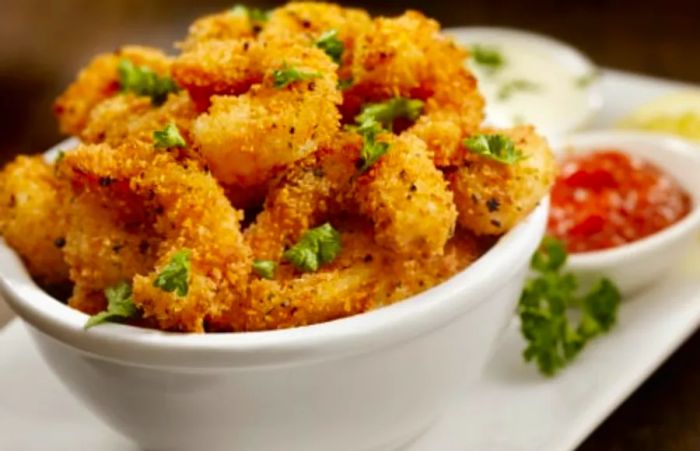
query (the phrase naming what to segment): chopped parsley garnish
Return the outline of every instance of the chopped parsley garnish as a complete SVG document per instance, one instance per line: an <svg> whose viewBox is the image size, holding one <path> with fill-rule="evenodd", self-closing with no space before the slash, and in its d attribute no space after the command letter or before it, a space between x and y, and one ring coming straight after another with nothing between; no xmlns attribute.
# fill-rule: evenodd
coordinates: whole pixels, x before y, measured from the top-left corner
<svg viewBox="0 0 700 451"><path fill-rule="evenodd" d="M497 94L498 100L503 101L507 100L512 97L515 93L522 92L537 92L541 87L537 84L528 80L522 79L514 79L516 80L511 80L503 84L500 88Z"/></svg>
<svg viewBox="0 0 700 451"><path fill-rule="evenodd" d="M273 261L269 260L254 260L252 267L253 271L259 276L266 279L273 279L276 271L277 263Z"/></svg>
<svg viewBox="0 0 700 451"><path fill-rule="evenodd" d="M163 130L154 131L153 134L154 146L157 148L161 148L186 147L186 143L175 123L169 122Z"/></svg>
<svg viewBox="0 0 700 451"><path fill-rule="evenodd" d="M307 272L312 272L317 270L321 265L332 262L339 254L341 250L341 235L330 223L326 223L321 226L317 227L306 232L296 244L284 252L283 256L285 260L291 263L300 270Z"/></svg>
<svg viewBox="0 0 700 451"><path fill-rule="evenodd" d="M136 65L127 59L121 59L118 64L118 71L120 88L122 92L132 92L138 95L151 97L152 104L156 106L162 104L166 100L169 93L173 93L178 91L178 87L172 79L168 77L161 77L148 67Z"/></svg>
<svg viewBox="0 0 700 451"><path fill-rule="evenodd" d="M367 104L363 108L360 114L355 118L357 123L361 125L369 120L373 120L377 122L385 129L392 131L394 120L398 118L406 118L414 122L419 117L423 110L424 102L417 99L411 99L403 97L396 97L384 102Z"/></svg>
<svg viewBox="0 0 700 451"><path fill-rule="evenodd" d="M62 151L59 151L54 161L54 164L56 164L60 163L64 159L66 155L65 151L61 150Z"/></svg>
<svg viewBox="0 0 700 451"><path fill-rule="evenodd" d="M489 69L494 71L500 69L505 64L505 60L501 52L497 48L481 45L474 45L471 49L471 57L473 58L474 62Z"/></svg>
<svg viewBox="0 0 700 451"><path fill-rule="evenodd" d="M249 8L243 5L238 4L231 8L230 12L235 15L240 16L247 16L250 22L255 24L256 23L260 24L266 22L269 18L269 13L261 9L255 8Z"/></svg>
<svg viewBox="0 0 700 451"><path fill-rule="evenodd" d="M328 56L330 56L335 63L340 64L344 50L344 44L338 37L338 30L329 30L321 35L316 41L315 44L318 48L322 49Z"/></svg>
<svg viewBox="0 0 700 451"><path fill-rule="evenodd" d="M161 289L167 292L175 292L180 297L185 297L188 293L188 288L189 274L191 266L190 258L191 252L189 249L183 249L173 254L168 264L163 268L154 281L153 286Z"/></svg>
<svg viewBox="0 0 700 451"><path fill-rule="evenodd" d="M272 74L274 87L282 89L292 83L299 81L307 81L321 76L320 72L315 72L301 71L293 67L287 66L285 63L280 69L274 70Z"/></svg>
<svg viewBox="0 0 700 451"><path fill-rule="evenodd" d="M84 326L86 330L97 325L107 322L121 321L138 317L139 313L133 301L131 285L126 282L122 282L114 286L105 289L104 293L108 303L106 310L90 317L87 321Z"/></svg>
<svg viewBox="0 0 700 451"><path fill-rule="evenodd" d="M474 153L484 156L505 164L514 164L524 159L522 152L517 149L511 139L503 135L497 134L477 134L465 139L462 144Z"/></svg>
<svg viewBox="0 0 700 451"><path fill-rule="evenodd" d="M360 172L364 172L383 156L389 149L389 144L385 142L380 142L376 141L376 135L383 131L383 129L379 123L372 118L368 118L357 128L357 132L364 137L363 147L360 152L361 161Z"/></svg>
<svg viewBox="0 0 700 451"><path fill-rule="evenodd" d="M361 152L361 162L360 171L364 172L384 155L389 149L389 144L384 142L378 142L375 137L384 130L392 131L395 118L405 118L414 121L421 115L424 104L422 100L410 99L402 97L396 97L385 102L366 104L360 114L355 117L357 124L356 131L365 138Z"/></svg>
<svg viewBox="0 0 700 451"><path fill-rule="evenodd" d="M596 80L597 80L600 75L598 71L593 71L589 73L581 76L575 79L575 83L576 87L583 89L589 86Z"/></svg>
<svg viewBox="0 0 700 451"><path fill-rule="evenodd" d="M563 243L551 237L545 237L541 247L532 258L531 267L537 276L527 281L519 302L518 311L521 322L521 331L527 342L523 355L526 361L535 361L541 373L551 376L571 362L591 339L610 330L614 326L621 297L618 289L609 279L603 278L598 281L589 292L582 297L577 296L578 288L577 280L573 274L561 272L568 257ZM578 324L574 323L569 317L574 310L578 310Z"/></svg>

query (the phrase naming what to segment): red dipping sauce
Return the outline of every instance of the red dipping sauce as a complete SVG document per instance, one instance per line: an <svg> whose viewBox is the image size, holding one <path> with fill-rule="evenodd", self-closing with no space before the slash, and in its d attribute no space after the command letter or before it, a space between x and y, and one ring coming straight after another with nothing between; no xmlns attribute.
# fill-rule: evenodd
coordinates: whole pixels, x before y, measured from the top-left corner
<svg viewBox="0 0 700 451"><path fill-rule="evenodd" d="M690 196L673 178L651 163L615 150L601 150L583 154L570 154L561 161L561 171L553 190L551 198L552 203L548 226L548 233L566 242L569 252L582 252L607 249L638 240L668 227L688 214L691 208Z"/></svg>

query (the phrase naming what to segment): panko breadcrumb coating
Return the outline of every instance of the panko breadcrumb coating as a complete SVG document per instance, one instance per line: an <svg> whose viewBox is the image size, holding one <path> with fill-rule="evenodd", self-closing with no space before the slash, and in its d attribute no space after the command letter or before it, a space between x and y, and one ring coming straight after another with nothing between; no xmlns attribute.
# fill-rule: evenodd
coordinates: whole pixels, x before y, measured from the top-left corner
<svg viewBox="0 0 700 451"><path fill-rule="evenodd" d="M527 125L508 130L484 129L484 102L475 79L465 65L468 52L440 33L439 23L411 10L400 16L371 18L365 11L325 3L295 2L267 12L238 6L194 21L172 58L158 50L133 46L96 57L54 103L60 129L82 141L51 166L39 158L19 157L0 173L0 236L19 253L38 282L45 285L71 280L73 291L68 305L92 316L107 311L109 319L140 326L180 332L244 332L302 326L328 321L386 306L422 292L466 268L535 207L554 181L555 163L546 141ZM476 134L497 134L525 158L507 161L486 149L468 149L464 143Z"/></svg>
<svg viewBox="0 0 700 451"><path fill-rule="evenodd" d="M59 98L54 102L54 112L57 117L61 131L66 134L79 135L87 123L90 113L94 107L104 100L113 96L120 90L117 67L121 59L126 59L138 65L144 65L160 75L168 74L170 69L170 60L161 50L138 46L125 46L113 53L100 55L94 58L87 67L80 72L77 78Z"/></svg>
<svg viewBox="0 0 700 451"><path fill-rule="evenodd" d="M502 130L485 129L483 133L498 133L511 139L524 158L512 165L505 165L485 157L466 152L463 160L455 171L447 176L451 184L459 214L459 225L479 235L500 235L511 229L520 219L529 214L549 191L556 175L556 162L545 139L536 133L533 126L519 126L512 129Z"/></svg>
<svg viewBox="0 0 700 451"><path fill-rule="evenodd" d="M62 249L66 243L66 205L68 201L68 187L55 178L53 168L40 156L31 157L20 156L0 171L0 236L22 256L29 272L43 284L57 284L68 280L68 267L64 261Z"/></svg>
<svg viewBox="0 0 700 451"><path fill-rule="evenodd" d="M368 173L359 178L356 197L361 212L373 221L375 232L375 240L400 255L441 255L448 240L454 232L457 213L452 194L442 174L433 164L433 156L423 141L409 134L403 134L400 138L389 140L390 147L385 156L369 169Z"/></svg>

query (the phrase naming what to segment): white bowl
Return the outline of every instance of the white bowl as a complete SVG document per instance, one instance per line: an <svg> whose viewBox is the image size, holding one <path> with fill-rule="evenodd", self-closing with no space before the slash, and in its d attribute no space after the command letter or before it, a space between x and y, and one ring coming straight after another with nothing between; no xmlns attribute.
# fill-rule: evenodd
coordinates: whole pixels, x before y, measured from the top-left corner
<svg viewBox="0 0 700 451"><path fill-rule="evenodd" d="M424 431L444 409L457 388L472 384L478 377L496 339L514 312L531 256L540 241L547 222L548 202L544 200L538 208L469 268L440 285L397 304L352 317L301 328L250 333L199 334L175 334L111 323L87 331L83 329L87 316L56 301L35 285L16 254L0 240L0 292L23 320L45 360L66 386L106 423L146 449L218 450L359 451L394 449Z"/></svg>
<svg viewBox="0 0 700 451"><path fill-rule="evenodd" d="M561 144L556 146L560 152L587 152L603 149L611 149L618 150L630 155L640 157L654 164L675 178L690 194L692 201L692 210L685 218L665 229L640 240L611 249L581 253L571 254L568 259L567 268L578 275L584 285L590 285L594 279L605 276L613 280L624 295L631 295L648 286L661 277L681 258L693 240L698 239L696 233L700 225L700 148L688 142L666 135L643 132L611 131L582 132L565 138Z"/></svg>
<svg viewBox="0 0 700 451"><path fill-rule="evenodd" d="M572 95L577 97L581 94L581 104L567 106L561 92L560 97L553 99L551 103L558 103L563 106L556 116L557 124L547 120L537 120L526 117L526 122L533 122L540 132L551 138L564 135L582 128L588 124L601 109L603 105L602 89L598 70L594 63L580 51L566 43L548 36L521 30L499 27L473 26L467 27L448 28L444 31L462 45L471 45L480 44L505 48L514 44L522 46L543 57L545 56L571 75L572 81L577 78L595 75L584 88L573 87ZM496 97L485 92L487 98L486 107L487 122L500 127L508 127L514 125L511 118L511 113L506 105L501 104ZM519 78L529 78L536 82L547 80L548 75L535 67L530 77L526 74L519 74ZM536 114L541 107L539 102L533 102L531 114ZM480 79L481 84L485 83L486 79ZM535 94L541 97L543 93Z"/></svg>

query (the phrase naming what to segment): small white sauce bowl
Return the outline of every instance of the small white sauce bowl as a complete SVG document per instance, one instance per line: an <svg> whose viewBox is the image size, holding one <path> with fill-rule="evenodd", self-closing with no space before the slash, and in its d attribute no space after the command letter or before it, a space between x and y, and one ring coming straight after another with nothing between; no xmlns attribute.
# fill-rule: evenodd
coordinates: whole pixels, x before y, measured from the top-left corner
<svg viewBox="0 0 700 451"><path fill-rule="evenodd" d="M578 275L583 285L589 285L602 276L608 277L616 283L624 296L632 295L657 281L683 256L693 240L698 239L696 232L700 229L700 147L672 136L651 133L605 130L577 134L567 137L556 147L560 156L567 152L584 153L599 150L617 150L632 156L639 157L654 164L675 179L690 195L692 202L691 210L687 216L669 227L642 239L617 247L604 250L570 254L566 268Z"/></svg>
<svg viewBox="0 0 700 451"><path fill-rule="evenodd" d="M538 130L550 138L566 134L580 129L589 124L603 106L603 98L599 71L593 62L585 55L571 45L548 36L521 30L500 27L472 26L466 27L449 28L444 31L456 40L459 44L467 46L478 44L503 48L507 48L509 43L517 43L528 46L540 53L549 57L574 77L587 77L593 75L589 83L582 88L585 92L583 103L578 108L569 108L564 115L558 117L558 124L537 124ZM487 103L487 122L500 127L506 127L514 125L510 120L504 120L503 112L508 108L499 106L497 99L490 99ZM539 80L537 72L532 74L521 74L525 79L530 75L534 81Z"/></svg>
<svg viewBox="0 0 700 451"><path fill-rule="evenodd" d="M0 292L25 323L43 357L65 385L107 424L148 450L196 450L376 451L395 449L425 430L446 407L458 388L473 387L501 331L512 317L532 255L545 230L549 203L545 201L470 267L430 290L393 305L344 319L293 329L248 333L199 334L175 334L117 324L106 324L87 331L82 329L88 316L51 298L33 282L16 254L0 240Z"/></svg>

